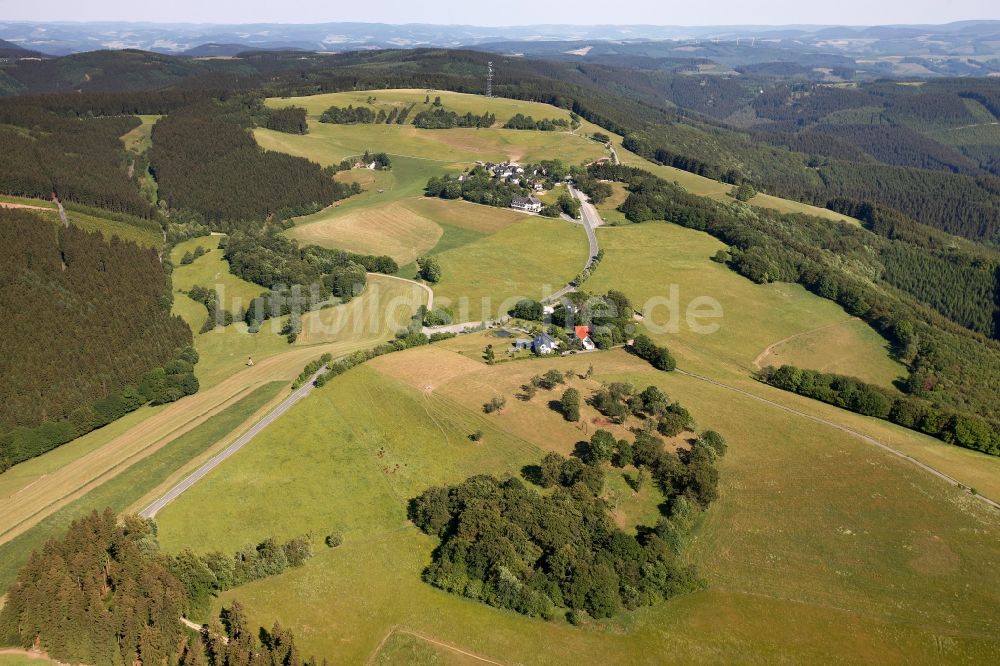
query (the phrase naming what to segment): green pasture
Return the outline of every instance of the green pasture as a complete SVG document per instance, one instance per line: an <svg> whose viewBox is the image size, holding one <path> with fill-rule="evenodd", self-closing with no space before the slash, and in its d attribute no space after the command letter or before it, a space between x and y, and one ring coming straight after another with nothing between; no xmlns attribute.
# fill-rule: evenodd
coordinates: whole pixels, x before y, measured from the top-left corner
<svg viewBox="0 0 1000 666"><path fill-rule="evenodd" d="M998 654L996 607L1000 580L994 562L1000 555L1000 530L994 517L955 490L911 466L884 455L845 434L693 378L658 372L620 352L591 355L596 379L658 385L691 409L700 426L716 428L730 440L730 451L722 464L721 498L706 515L686 557L699 566L709 585L706 591L581 627L529 619L436 590L419 579L436 542L406 523L405 501L430 485L453 482L475 473L517 473L520 466L539 457L557 431L538 431L532 443L507 431L505 421L460 405L437 390L412 388L365 365L333 380L158 515L161 542L171 551L188 545L229 550L267 538L313 533L318 554L301 568L227 592L217 604L240 598L254 622L269 627L275 620L294 629L302 651L345 663L365 662L394 627L403 627L487 658L514 663L563 663L566 654L586 654L601 663L738 661L750 654L769 661L904 661L916 663L993 660ZM484 382L529 363L541 370L580 361L547 359L495 366L474 365ZM335 530L344 532L345 544L333 550L321 545L322 536ZM428 378L441 376L438 362L422 367ZM467 437L476 428L484 431L483 441L475 445ZM524 409L549 409L538 399ZM400 353L419 357L422 349Z"/></svg>
<svg viewBox="0 0 1000 666"><path fill-rule="evenodd" d="M100 511L107 507L119 512L125 510L194 458L208 450L216 442L231 435L235 429L274 397L285 386L285 382L271 382L261 386L172 442L41 521L38 525L8 542L0 545L0 589L6 589L13 581L19 569L27 560L32 551L40 547L50 538L61 536L72 521L94 510ZM132 418L136 412L96 432L118 428L121 423L122 430L136 424ZM83 437L51 453L57 453L68 447L76 447ZM148 408L142 408L143 417L149 415Z"/></svg>
<svg viewBox="0 0 1000 666"><path fill-rule="evenodd" d="M491 319L505 313L520 298L540 299L545 295L560 289L579 273L587 258L588 246L584 228L560 219L528 217L489 236L436 255L442 268L442 280L434 286L436 307L452 304L459 321L472 321L486 318ZM508 308L502 308L501 304L509 299ZM483 299L488 299L488 307L484 305Z"/></svg>

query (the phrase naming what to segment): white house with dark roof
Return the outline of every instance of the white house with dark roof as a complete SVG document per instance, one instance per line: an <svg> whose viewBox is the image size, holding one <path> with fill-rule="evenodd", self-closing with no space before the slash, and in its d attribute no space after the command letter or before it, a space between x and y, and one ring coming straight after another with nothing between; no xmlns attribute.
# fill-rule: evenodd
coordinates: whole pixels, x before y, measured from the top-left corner
<svg viewBox="0 0 1000 666"><path fill-rule="evenodd" d="M537 354L544 355L553 353L560 345L559 341L545 333L541 333L532 340L532 351Z"/></svg>
<svg viewBox="0 0 1000 666"><path fill-rule="evenodd" d="M526 212L537 213L541 211L543 206L542 202L538 199L532 196L527 197L515 197L512 199L511 208L524 211Z"/></svg>

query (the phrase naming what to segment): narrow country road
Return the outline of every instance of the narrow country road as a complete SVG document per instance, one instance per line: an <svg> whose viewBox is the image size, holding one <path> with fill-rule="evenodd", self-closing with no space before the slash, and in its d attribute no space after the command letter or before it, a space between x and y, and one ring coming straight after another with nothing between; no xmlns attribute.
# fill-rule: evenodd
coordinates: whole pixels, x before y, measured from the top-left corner
<svg viewBox="0 0 1000 666"><path fill-rule="evenodd" d="M313 383L318 376L327 371L323 367L313 375L305 384L290 395L230 445L207 461L191 474L141 511L139 515L145 518L152 518L162 509L248 443L258 434L314 389Z"/></svg>
<svg viewBox="0 0 1000 666"><path fill-rule="evenodd" d="M908 462L928 473L962 490L972 497L979 500L996 509L1000 509L1000 502L994 500L977 493L972 493L969 488L953 477L922 462L905 453L891 447L870 436L848 427L826 419L806 413L744 390L704 376L682 370L678 368L676 372L681 375L714 385L764 403L789 413L832 428L845 433Z"/></svg>
<svg viewBox="0 0 1000 666"><path fill-rule="evenodd" d="M601 226L602 221L596 210L583 193L579 192L571 183L566 183L570 193L581 203L581 220L573 220L567 217L571 222L582 225L586 230L589 246L589 255L583 269L590 268L599 253L599 246L595 230L596 226ZM555 302L567 294L576 291L577 287L570 284L555 292L547 298L545 302Z"/></svg>
<svg viewBox="0 0 1000 666"><path fill-rule="evenodd" d="M603 225L603 220L589 200L587 196L578 190L570 182L568 186L570 193L580 202L582 219L577 223L582 223L587 232L590 250L590 260L596 257L599 251L599 247L595 230L598 227Z"/></svg>
<svg viewBox="0 0 1000 666"><path fill-rule="evenodd" d="M428 311L433 310L434 300L434 293L431 287L424 283L401 277L379 273L378 276L405 282L416 285L426 291L428 297L427 308ZM373 273L369 273L368 275L373 275Z"/></svg>

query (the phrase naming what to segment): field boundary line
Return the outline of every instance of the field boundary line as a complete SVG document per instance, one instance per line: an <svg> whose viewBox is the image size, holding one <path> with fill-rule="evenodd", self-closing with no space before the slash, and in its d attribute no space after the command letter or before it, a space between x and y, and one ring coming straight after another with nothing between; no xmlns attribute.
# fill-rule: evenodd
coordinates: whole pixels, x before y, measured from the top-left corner
<svg viewBox="0 0 1000 666"><path fill-rule="evenodd" d="M857 317L850 317L849 319L831 323L812 329L793 334L770 344L752 360L752 365L755 370L761 370L760 362L769 354L773 352L774 348L797 338L831 328L862 320Z"/></svg>
<svg viewBox="0 0 1000 666"><path fill-rule="evenodd" d="M72 501L79 499L112 478L117 476L136 463L152 455L164 447L230 406L240 399L252 386L246 385L214 407L178 425L148 445L134 452L75 489L55 499L13 525L0 535L0 545L19 536ZM38 521L32 522L40 514L44 514Z"/></svg>
<svg viewBox="0 0 1000 666"><path fill-rule="evenodd" d="M1000 511L1000 503L977 492L973 493L968 486L951 476L927 464L872 437L850 427L842 425L830 420L804 412L750 392L698 374L685 371L677 368L678 374L702 381L748 397L772 406L784 411L833 428L859 439L912 464L930 474L961 490L968 495Z"/></svg>
<svg viewBox="0 0 1000 666"><path fill-rule="evenodd" d="M506 666L505 662L500 662L464 649L452 644L432 638L425 634L405 627L401 625L392 625L377 645L366 662L367 665L375 664L378 656L390 638L395 634L406 634L454 652L494 666Z"/></svg>

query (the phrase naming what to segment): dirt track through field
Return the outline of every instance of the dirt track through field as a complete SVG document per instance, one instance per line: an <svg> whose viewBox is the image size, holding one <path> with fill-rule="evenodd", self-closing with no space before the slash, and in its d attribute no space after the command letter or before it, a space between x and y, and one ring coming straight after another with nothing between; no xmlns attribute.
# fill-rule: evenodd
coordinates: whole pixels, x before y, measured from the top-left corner
<svg viewBox="0 0 1000 666"><path fill-rule="evenodd" d="M771 355L775 348L794 339L807 335L855 321L861 321L856 317L851 317L850 319L836 322L812 329L794 334L770 344L752 361L753 370L762 370L761 364L767 356Z"/></svg>
<svg viewBox="0 0 1000 666"><path fill-rule="evenodd" d="M681 375L702 381L742 395L767 404L784 411L820 424L836 429L893 455L914 465L928 473L960 489L972 497L996 509L1000 509L1000 502L977 493L973 493L969 488L953 477L930 466L870 436L848 427L826 419L806 413L744 390L704 376L682 370L678 368L676 372Z"/></svg>
<svg viewBox="0 0 1000 666"><path fill-rule="evenodd" d="M496 666L505 666L504 662L499 662L489 658L470 652L448 643L440 641L430 637L425 634L396 625L398 626L392 626L378 644L370 657L366 663L370 665L376 663L378 656L390 638L395 634L404 634L409 635L424 641L478 661Z"/></svg>
<svg viewBox="0 0 1000 666"><path fill-rule="evenodd" d="M35 651L16 648L0 648L0 656L7 655L24 657L30 659L42 661L48 661L54 663L61 663L54 660L44 653Z"/></svg>

